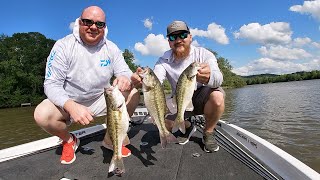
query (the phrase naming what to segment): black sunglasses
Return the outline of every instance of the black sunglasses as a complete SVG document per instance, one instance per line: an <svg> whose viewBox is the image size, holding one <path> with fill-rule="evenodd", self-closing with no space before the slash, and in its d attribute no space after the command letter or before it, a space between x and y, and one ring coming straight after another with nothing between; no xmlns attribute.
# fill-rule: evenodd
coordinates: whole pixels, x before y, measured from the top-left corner
<svg viewBox="0 0 320 180"><path fill-rule="evenodd" d="M189 33L188 32L184 32L182 33L170 35L168 37L169 41L175 41L179 36L180 39L184 39L187 38L187 37Z"/></svg>
<svg viewBox="0 0 320 180"><path fill-rule="evenodd" d="M85 26L91 27L94 23L98 29L104 28L106 24L105 22L101 22L101 21L94 22L93 20L87 19L81 19L81 20Z"/></svg>

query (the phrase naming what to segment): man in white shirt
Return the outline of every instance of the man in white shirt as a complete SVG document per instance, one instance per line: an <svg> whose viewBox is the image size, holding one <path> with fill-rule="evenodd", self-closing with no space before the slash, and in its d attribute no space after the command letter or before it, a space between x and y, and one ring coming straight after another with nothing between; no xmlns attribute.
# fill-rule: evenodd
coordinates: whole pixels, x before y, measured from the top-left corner
<svg viewBox="0 0 320 180"><path fill-rule="evenodd" d="M135 88L132 89L130 78L132 74L122 55L122 53L117 46L106 38L107 30L105 13L100 7L94 6L90 6L83 10L82 14L75 22L73 33L57 41L53 47L47 61L46 71L44 85L44 90L47 98L38 105L34 113L34 117L37 124L46 131L51 134L60 137L63 141L63 152L60 160L62 164L71 164L76 159L75 152L79 144L79 140L73 135L68 132L68 125L72 122L87 125L93 121L93 117L101 116L106 114L106 104L104 94L104 88L111 86L111 77L116 77L112 85L117 85L127 100L127 107L129 115L132 115L139 101L139 94ZM130 150L123 146L122 151L124 156L131 155Z"/></svg>
<svg viewBox="0 0 320 180"><path fill-rule="evenodd" d="M165 52L158 60L154 68L154 72L162 84L165 79L168 79L172 89L172 98L175 94L178 79L184 70L193 62L200 62L200 68L196 76L197 82L197 89L194 93L192 99L194 109L193 114L197 115L204 114L205 120L205 124L203 136L204 150L207 152L219 151L219 147L215 138L215 133L214 129L217 123L224 111L224 91L221 87L223 80L223 76L218 66L217 60L213 53L202 47L196 47L191 45L192 39L189 28L185 22L181 21L173 21L167 28L167 37L171 49ZM191 136L196 130L193 124L189 121L185 121L186 133L178 138L179 140L179 144L186 144ZM138 68L131 78L133 84L137 87L141 87L141 78L137 75L142 69ZM166 123L168 130L172 129L176 115L176 114L166 116Z"/></svg>

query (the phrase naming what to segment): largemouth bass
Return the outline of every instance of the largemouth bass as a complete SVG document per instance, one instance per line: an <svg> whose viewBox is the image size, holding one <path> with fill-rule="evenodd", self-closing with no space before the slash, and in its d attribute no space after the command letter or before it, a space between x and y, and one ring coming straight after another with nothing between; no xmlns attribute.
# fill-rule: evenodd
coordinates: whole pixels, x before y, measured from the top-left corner
<svg viewBox="0 0 320 180"><path fill-rule="evenodd" d="M139 75L142 79L142 87L144 96L144 100L146 108L147 108L149 113L157 127L159 131L160 136L160 140L162 148L166 148L167 143L175 142L179 142L178 141L174 135L169 131L167 129L165 125L165 116L168 111L168 109L166 103L165 95L164 90L159 80L151 69L147 67L142 73L139 73Z"/></svg>
<svg viewBox="0 0 320 180"><path fill-rule="evenodd" d="M112 172L118 175L120 175L125 172L125 169L122 157L122 144L127 135L129 124L129 117L126 106L125 99L120 91L117 86L105 90L105 95L107 110L106 125L107 123L107 132L112 142L113 148L113 155L110 164L109 168L109 172Z"/></svg>
<svg viewBox="0 0 320 180"><path fill-rule="evenodd" d="M179 77L176 88L175 99L176 104L177 108L177 115L171 132L175 132L179 130L184 134L185 134L185 129L184 114L188 106L194 107L192 105L192 97L194 93L194 91L196 87L196 79L197 71L200 67L200 64L196 62L193 62L185 69Z"/></svg>

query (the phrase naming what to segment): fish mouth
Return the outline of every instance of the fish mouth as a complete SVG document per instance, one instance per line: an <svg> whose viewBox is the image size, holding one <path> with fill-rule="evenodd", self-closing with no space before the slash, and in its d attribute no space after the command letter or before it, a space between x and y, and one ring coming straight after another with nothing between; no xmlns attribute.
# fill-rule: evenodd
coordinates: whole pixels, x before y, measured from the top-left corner
<svg viewBox="0 0 320 180"><path fill-rule="evenodd" d="M150 68L146 67L142 69L142 71L137 74L142 78L144 78L146 75L147 73L148 75L149 69Z"/></svg>

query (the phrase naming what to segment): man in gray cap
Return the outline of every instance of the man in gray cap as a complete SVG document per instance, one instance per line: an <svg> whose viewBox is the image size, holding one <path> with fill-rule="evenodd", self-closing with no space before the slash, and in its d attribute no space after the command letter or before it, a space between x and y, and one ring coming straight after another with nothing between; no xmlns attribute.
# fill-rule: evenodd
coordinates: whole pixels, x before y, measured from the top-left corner
<svg viewBox="0 0 320 180"><path fill-rule="evenodd" d="M165 52L158 60L154 68L154 72L162 84L165 79L169 80L172 90L172 98L175 94L176 88L179 77L182 73L192 62L196 62L200 63L200 68L196 76L197 88L194 92L192 99L193 107L193 114L198 115L204 115L205 119L205 125L203 135L204 151L209 152L219 151L219 147L215 138L215 133L214 129L217 123L224 111L224 91L221 87L223 80L223 76L218 66L217 60L213 53L204 48L191 45L192 39L189 28L185 22L181 21L173 21L167 28L167 38L171 49ZM180 134L178 138L179 140L179 144L186 144L189 140L189 139L196 130L195 126L189 121L185 121L185 126L186 130L185 134ZM166 125L169 131L173 129L176 114L166 116ZM141 84L141 78L137 75L142 69L138 68L131 78L132 81L138 88Z"/></svg>

